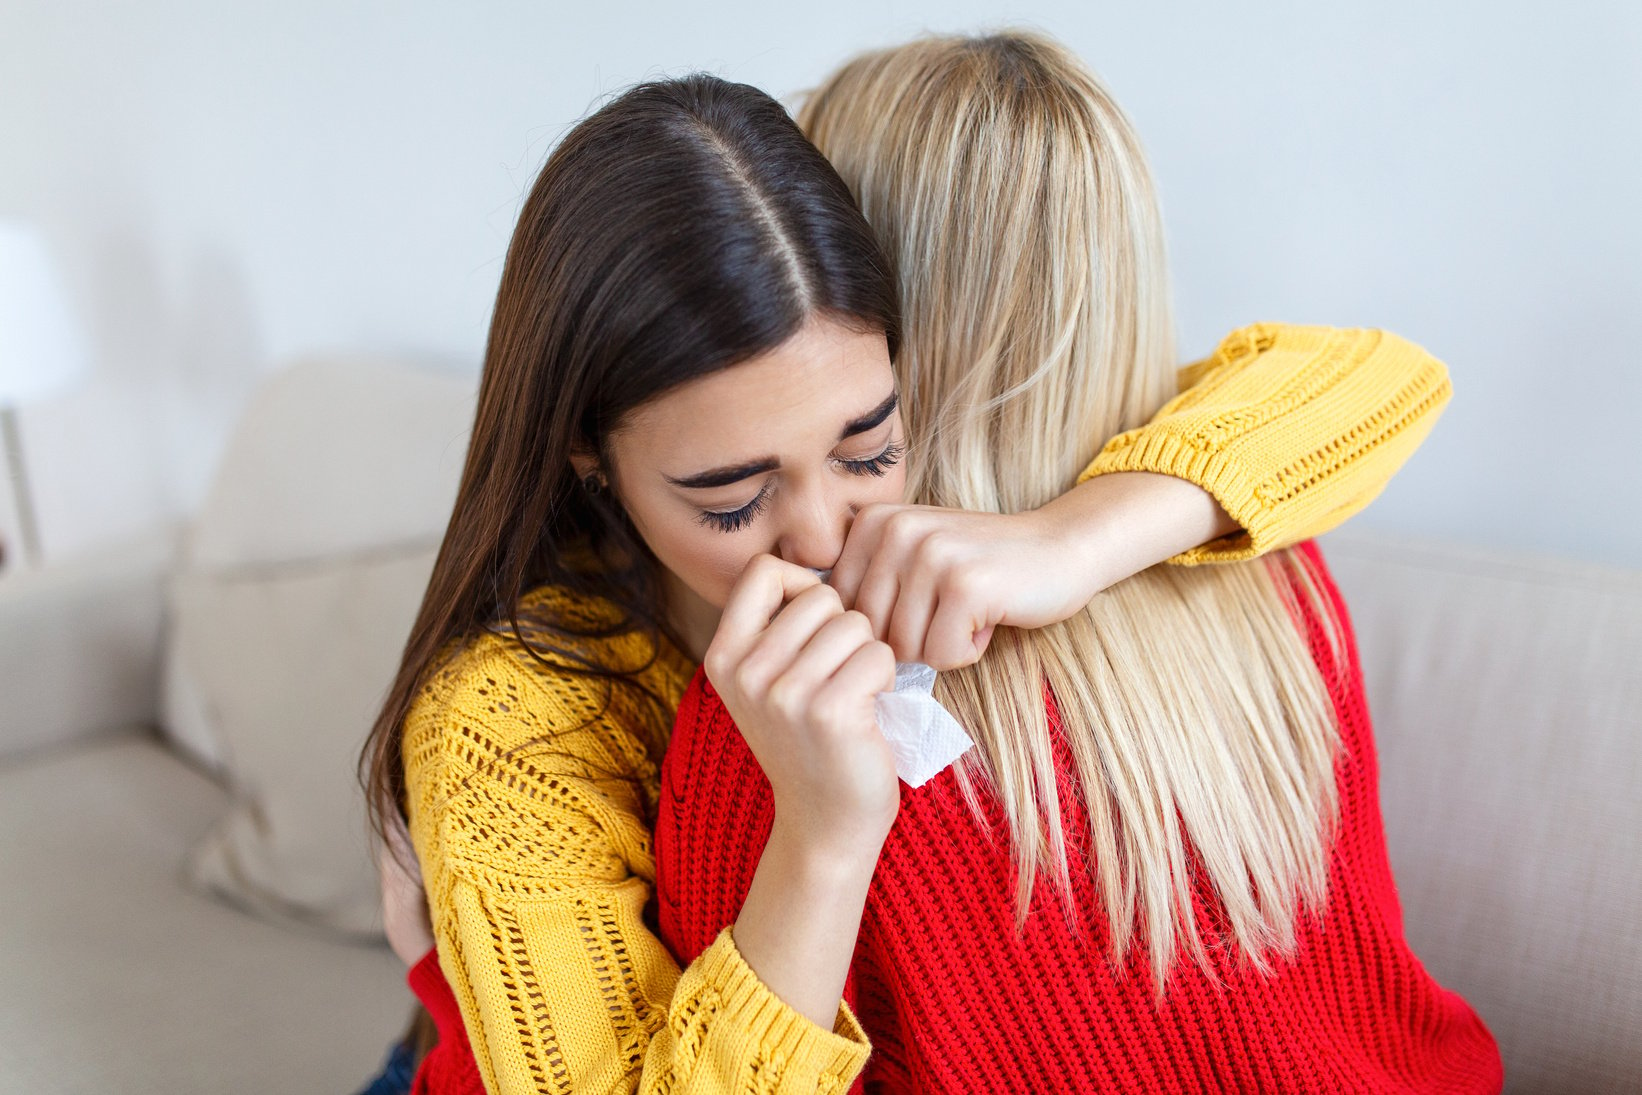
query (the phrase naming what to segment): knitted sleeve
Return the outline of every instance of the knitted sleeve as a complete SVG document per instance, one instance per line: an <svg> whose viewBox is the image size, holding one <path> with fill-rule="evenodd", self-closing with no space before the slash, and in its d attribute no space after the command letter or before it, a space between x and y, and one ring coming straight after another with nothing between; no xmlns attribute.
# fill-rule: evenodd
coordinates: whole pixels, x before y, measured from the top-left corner
<svg viewBox="0 0 1642 1095"><path fill-rule="evenodd" d="M1112 437L1078 479L1119 471L1151 471L1187 479L1209 491L1243 530L1169 559L1186 565L1248 558L1325 533L1368 504L1426 437L1452 393L1445 365L1418 346L1387 331L1260 323L1230 333L1210 357L1180 370L1180 392L1147 425Z"/></svg>
<svg viewBox="0 0 1642 1095"><path fill-rule="evenodd" d="M850 1008L842 1003L832 1031L820 1027L776 996L744 961L727 926L710 947L682 971L644 918L654 884L654 859L643 804L656 798L659 776L636 735L621 729L634 713L596 682L547 670L500 636L485 636L434 674L406 718L404 744L410 829L427 889L440 967L455 994L485 1089L493 1095L548 1092L843 1092L864 1067L871 1046Z"/></svg>

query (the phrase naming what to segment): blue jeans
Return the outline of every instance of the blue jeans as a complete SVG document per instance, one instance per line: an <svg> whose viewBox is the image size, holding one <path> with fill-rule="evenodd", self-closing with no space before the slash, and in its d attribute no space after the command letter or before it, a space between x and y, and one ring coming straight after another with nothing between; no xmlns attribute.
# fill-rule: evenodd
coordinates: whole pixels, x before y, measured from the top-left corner
<svg viewBox="0 0 1642 1095"><path fill-rule="evenodd" d="M358 1095L408 1095L414 1075L414 1050L410 1040L406 1039L393 1045L386 1056L382 1070Z"/></svg>

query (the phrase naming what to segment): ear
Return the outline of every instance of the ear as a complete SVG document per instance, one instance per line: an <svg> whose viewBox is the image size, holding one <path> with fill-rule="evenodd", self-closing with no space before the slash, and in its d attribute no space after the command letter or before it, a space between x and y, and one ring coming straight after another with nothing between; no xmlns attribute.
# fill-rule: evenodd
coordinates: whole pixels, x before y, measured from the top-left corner
<svg viewBox="0 0 1642 1095"><path fill-rule="evenodd" d="M601 471L597 455L590 450L582 448L572 448L569 458L576 479L582 480Z"/></svg>

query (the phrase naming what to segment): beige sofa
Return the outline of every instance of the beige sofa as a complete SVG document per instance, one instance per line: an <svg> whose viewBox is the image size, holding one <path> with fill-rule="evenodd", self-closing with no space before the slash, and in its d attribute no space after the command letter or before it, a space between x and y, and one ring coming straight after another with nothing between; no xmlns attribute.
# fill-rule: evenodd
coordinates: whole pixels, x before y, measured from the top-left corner
<svg viewBox="0 0 1642 1095"><path fill-rule="evenodd" d="M0 580L0 1085L0 1093L352 1092L374 1069L411 1004L398 963L374 936L372 879L349 764L385 684L449 507L471 404L471 380L376 363L314 361L279 374L258 396L226 453L210 498L185 533ZM1322 546L1352 608L1380 743L1384 812L1410 939L1433 973L1476 1005L1501 1042L1513 1092L1642 1091L1642 797L1642 574L1340 532Z"/></svg>

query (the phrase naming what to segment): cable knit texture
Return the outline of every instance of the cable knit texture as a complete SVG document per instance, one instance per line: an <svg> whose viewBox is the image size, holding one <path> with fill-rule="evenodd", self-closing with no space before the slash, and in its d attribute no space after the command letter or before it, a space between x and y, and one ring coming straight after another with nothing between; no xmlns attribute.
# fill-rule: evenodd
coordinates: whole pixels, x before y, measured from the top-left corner
<svg viewBox="0 0 1642 1095"><path fill-rule="evenodd" d="M1246 559L1321 534L1367 506L1426 437L1452 394L1446 366L1417 345L1387 331L1262 323L1239 329L1224 338L1213 355L1180 370L1180 392L1146 426L1117 435L1107 443L1078 480L1116 471L1149 471L1185 478L1207 489L1244 531L1181 554L1170 562L1189 564Z"/></svg>
<svg viewBox="0 0 1642 1095"><path fill-rule="evenodd" d="M1215 978L1190 963L1176 967L1161 1002L1156 1002L1144 944L1114 970L1103 904L1089 872L1076 866L1091 855L1073 761L1051 701L1048 705L1069 858L1079 919L1071 931L1047 881L1036 886L1024 933L1014 930L1014 873L1003 810L990 795L980 823L967 806L950 767L916 790L903 783L901 810L878 859L845 992L873 1043L873 1054L853 1090L883 1092L1037 1093L1202 1092L1498 1092L1504 1084L1497 1046L1475 1012L1428 975L1406 945L1379 815L1376 760L1353 642L1335 665L1320 620L1304 619L1314 657L1330 686L1344 749L1336 768L1342 811L1325 908L1300 926L1298 954L1265 977L1237 961L1232 941L1209 939ZM739 913L775 816L769 784L714 690L699 672L684 697L665 762L656 842L662 935L675 955L686 961ZM1219 903L1205 881L1198 881L1193 902L1199 924L1216 924ZM1345 610L1313 544L1302 544L1342 620Z"/></svg>
<svg viewBox="0 0 1642 1095"><path fill-rule="evenodd" d="M434 674L406 720L404 746L410 789L409 825L427 887L440 969L461 1014L467 1045L442 1027L440 1045L418 1071L431 1091L467 1091L475 1074L491 1092L646 1091L843 1091L866 1059L868 1044L852 1014L842 1007L833 1031L824 1030L777 998L744 963L727 929L682 972L661 944L645 908L654 889L654 864L647 818L653 818L659 779L641 738L627 731L645 711L622 691L540 665L512 637L486 633ZM605 664L632 668L674 708L692 664L673 650L627 636L596 652ZM524 608L569 615L588 611L550 588L527 597ZM443 1004L425 968L410 983L437 1020Z"/></svg>
<svg viewBox="0 0 1642 1095"><path fill-rule="evenodd" d="M871 1045L850 1003L843 1002L832 1031L814 1024L777 998L744 963L728 928L703 940L684 964L659 939L652 832L661 793L657 712L599 684L539 663L512 637L488 632L468 641L429 676L404 724L410 831L428 888L437 952L408 978L440 1026L442 1041L418 1073L423 1092L631 1092L844 1090L862 1073ZM1258 325L1228 337L1214 356L1182 372L1198 388L1170 404L1150 426L1113 440L1084 476L1128 468L1177 474L1210 489L1248 531L1174 560L1232 559L1323 531L1374 496L1427 430L1448 393L1444 367L1422 351L1383 332ZM609 666L627 667L675 710L696 666L677 651L631 635L601 642L592 653ZM524 607L584 618L600 610L543 588L528 595ZM1307 490L1270 492L1258 506L1243 505L1237 484L1278 484L1303 466ZM1395 392L1427 391L1387 423L1382 412ZM1369 433L1378 456L1360 459Z"/></svg>

